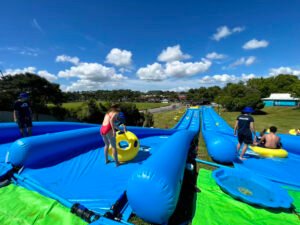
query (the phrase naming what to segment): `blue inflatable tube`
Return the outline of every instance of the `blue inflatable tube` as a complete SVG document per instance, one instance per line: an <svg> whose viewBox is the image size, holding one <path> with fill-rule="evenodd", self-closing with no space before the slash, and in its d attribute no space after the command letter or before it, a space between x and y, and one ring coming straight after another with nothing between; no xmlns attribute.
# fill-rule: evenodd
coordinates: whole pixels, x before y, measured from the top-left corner
<svg viewBox="0 0 300 225"><path fill-rule="evenodd" d="M192 141L197 132L182 130L171 136L168 141L163 144L152 157L148 159L140 169L134 173L128 182L127 195L129 203L135 213L141 218L149 222L161 224L166 223L174 211L176 207L182 183L187 156Z"/></svg>
<svg viewBox="0 0 300 225"><path fill-rule="evenodd" d="M33 125L32 130L32 134L33 136L38 135L49 133L59 132L64 131L91 127L100 126L96 124L81 123L73 122L34 122ZM18 127L16 123L0 123L0 144L2 144L14 141L20 138L22 138Z"/></svg>
<svg viewBox="0 0 300 225"><path fill-rule="evenodd" d="M11 145L8 151L8 161L16 166L22 166L35 168L38 167L42 167L66 160L90 150L104 145L103 141L100 135L99 130L100 126L90 128L81 129L42 135L19 139ZM135 127L128 127L129 130L136 134L138 138L142 138L157 135L169 135L175 133L177 130L169 130Z"/></svg>
<svg viewBox="0 0 300 225"><path fill-rule="evenodd" d="M285 134L278 134L279 138L280 137L282 145L282 148L286 150L291 153L293 153L299 155L300 155L300 136L289 135Z"/></svg>
<svg viewBox="0 0 300 225"><path fill-rule="evenodd" d="M229 138L224 135L214 132L204 132L203 135L206 145L208 152L208 153L213 160L220 163L224 163L228 164L233 162L236 157L237 156L235 143Z"/></svg>
<svg viewBox="0 0 300 225"><path fill-rule="evenodd" d="M82 129L60 133L56 133L35 137L23 138L16 141L12 144L9 150L8 157L9 162L16 166L35 167L41 166L45 167L45 165L57 162L57 160L67 159L86 151L99 147L100 138L99 131L99 127L92 128ZM74 141L76 140L82 140L80 141Z"/></svg>

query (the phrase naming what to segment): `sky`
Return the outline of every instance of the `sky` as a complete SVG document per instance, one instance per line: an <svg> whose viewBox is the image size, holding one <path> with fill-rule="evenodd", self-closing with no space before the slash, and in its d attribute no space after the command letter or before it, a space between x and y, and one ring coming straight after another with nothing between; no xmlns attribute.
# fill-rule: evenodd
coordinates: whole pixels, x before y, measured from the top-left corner
<svg viewBox="0 0 300 225"><path fill-rule="evenodd" d="M101 0L69 1L11 0L1 2L0 27L0 69L4 75L31 72L45 78L51 82L58 83L63 91L76 91L129 89L142 91L157 90L185 91L191 88L207 87L217 85L222 87L230 82L246 81L251 78L275 76L281 73L287 73L300 76L300 0L294 0L209 0L161 1L153 0L144 1L136 0Z"/></svg>

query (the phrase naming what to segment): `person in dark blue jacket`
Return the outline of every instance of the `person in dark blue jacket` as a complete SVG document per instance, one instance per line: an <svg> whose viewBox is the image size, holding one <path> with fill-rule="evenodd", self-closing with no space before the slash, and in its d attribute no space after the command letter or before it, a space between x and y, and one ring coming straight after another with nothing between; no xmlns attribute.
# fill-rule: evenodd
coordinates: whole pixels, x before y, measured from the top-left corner
<svg viewBox="0 0 300 225"><path fill-rule="evenodd" d="M254 112L253 108L251 107L246 107L242 110L242 114L237 117L234 129L234 133L235 137L237 134L238 138L237 151L239 152L240 149L242 144L244 144L239 158L244 161L244 155L248 147L248 145L252 145L253 143L253 135L254 137L254 143L256 140L256 138L254 126L254 120L252 116L250 114Z"/></svg>
<svg viewBox="0 0 300 225"><path fill-rule="evenodd" d="M13 114L14 118L14 121L17 122L19 128L22 136L23 137L27 136L31 136L32 122L32 113L29 101L28 100L29 97L27 93L21 93L18 98L18 99L14 104L14 110ZM24 131L25 127L27 130L27 132Z"/></svg>

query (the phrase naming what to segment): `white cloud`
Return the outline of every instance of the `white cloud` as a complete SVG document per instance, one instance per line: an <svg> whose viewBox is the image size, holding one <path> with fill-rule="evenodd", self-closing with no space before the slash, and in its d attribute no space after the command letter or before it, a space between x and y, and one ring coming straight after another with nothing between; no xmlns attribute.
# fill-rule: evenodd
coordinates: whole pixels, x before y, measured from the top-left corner
<svg viewBox="0 0 300 225"><path fill-rule="evenodd" d="M244 81L244 82L248 80L257 77L253 74L243 74L240 76L225 74L218 75L217 73L217 75L209 76L205 76L198 81L202 84L220 85L220 83L226 84L227 83L236 83L240 81Z"/></svg>
<svg viewBox="0 0 300 225"><path fill-rule="evenodd" d="M242 74L241 79L241 80L245 82L251 79L256 78L258 77L256 75L251 73L252 74Z"/></svg>
<svg viewBox="0 0 300 225"><path fill-rule="evenodd" d="M46 79L51 82L52 82L58 79L57 76L56 76L53 74L52 74L45 70L41 70L37 72L38 75Z"/></svg>
<svg viewBox="0 0 300 225"><path fill-rule="evenodd" d="M114 68L104 66L100 64L96 63L79 63L78 65L74 66L71 67L71 68L64 71L59 71L58 76L59 77L65 78L76 77L81 79L82 80L86 80L98 82L104 82L114 80L122 80L127 78L120 74L117 74Z"/></svg>
<svg viewBox="0 0 300 225"><path fill-rule="evenodd" d="M19 69L9 69L5 70L4 75L11 75L22 74L29 73L36 74L46 79L50 82L52 82L58 79L54 74L52 74L45 70L41 70L37 71L38 70L34 67L25 67L27 68Z"/></svg>
<svg viewBox="0 0 300 225"><path fill-rule="evenodd" d="M215 60L219 59L223 59L226 58L226 55L217 53L215 52L210 52L212 53L208 53L206 56L207 59Z"/></svg>
<svg viewBox="0 0 300 225"><path fill-rule="evenodd" d="M165 71L168 76L179 77L183 77L190 76L204 72L208 70L212 63L210 61L203 59L202 61L196 62L189 62L185 63L178 61L171 62L166 64L166 66Z"/></svg>
<svg viewBox="0 0 300 225"><path fill-rule="evenodd" d="M188 91L188 90L192 88L188 86L180 86L178 87L177 87L169 89L169 91L180 92Z"/></svg>
<svg viewBox="0 0 300 225"><path fill-rule="evenodd" d="M31 66L29 67L28 67L21 69L17 68L19 69L6 69L4 73L6 75L13 75L27 73L34 73L36 72L36 68Z"/></svg>
<svg viewBox="0 0 300 225"><path fill-rule="evenodd" d="M131 65L132 61L132 54L130 51L118 49L119 48L113 48L106 57L106 63L112 64L119 67L126 67Z"/></svg>
<svg viewBox="0 0 300 225"><path fill-rule="evenodd" d="M234 67L242 65L250 66L252 64L256 61L256 57L252 56L248 56L250 57L243 57L237 60L228 67Z"/></svg>
<svg viewBox="0 0 300 225"><path fill-rule="evenodd" d="M263 48L267 47L269 44L269 42L265 40L261 40L261 41L254 39L251 40L247 42L243 45L243 49L250 50L252 49Z"/></svg>
<svg viewBox="0 0 300 225"><path fill-rule="evenodd" d="M110 87L105 83L101 82L97 82L89 80L82 80L80 79L70 84L69 86L63 85L60 87L65 91L89 91L103 89Z"/></svg>
<svg viewBox="0 0 300 225"><path fill-rule="evenodd" d="M158 63L155 63L141 68L137 71L137 75L140 79L145 80L159 81L164 80L168 78L175 77L179 78L180 77L184 77L191 76L204 72L208 70L212 63L210 61L203 59L202 61L196 62L191 62L183 63L185 62L175 61L166 63L166 65L162 65Z"/></svg>
<svg viewBox="0 0 300 225"><path fill-rule="evenodd" d="M272 76L276 76L280 74L288 74L298 76L300 76L300 70L296 70L289 67L281 67L277 68L274 68L270 69L270 71L269 75Z"/></svg>
<svg viewBox="0 0 300 225"><path fill-rule="evenodd" d="M81 60L77 57L73 57L66 55L60 55L56 57L56 62L67 62L71 63L75 65L78 65L80 61Z"/></svg>
<svg viewBox="0 0 300 225"><path fill-rule="evenodd" d="M163 50L157 58L158 61L165 62L169 62L181 60L187 59L191 58L191 56L187 54L185 54L181 51L180 46L181 45L174 45L176 46L168 47Z"/></svg>
<svg viewBox="0 0 300 225"><path fill-rule="evenodd" d="M167 76L162 65L158 63L154 62L156 63L150 64L152 65L147 65L147 67L143 67L139 69L138 69L137 73L136 73L138 77L142 80L149 80L158 81L163 80L167 78Z"/></svg>
<svg viewBox="0 0 300 225"><path fill-rule="evenodd" d="M218 41L224 38L233 34L234 33L239 33L243 31L244 31L245 28L243 27L236 27L232 29L231 29L226 26L221 26L223 27L218 27L216 32L217 33L213 34L212 39L216 41Z"/></svg>

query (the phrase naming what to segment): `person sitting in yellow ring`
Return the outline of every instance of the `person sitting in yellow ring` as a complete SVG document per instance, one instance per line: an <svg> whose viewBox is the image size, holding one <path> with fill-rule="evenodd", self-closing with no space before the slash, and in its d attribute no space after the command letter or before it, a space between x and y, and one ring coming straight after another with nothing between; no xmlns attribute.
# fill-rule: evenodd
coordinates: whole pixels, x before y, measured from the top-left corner
<svg viewBox="0 0 300 225"><path fill-rule="evenodd" d="M272 126L268 129L270 129L270 133L266 134L263 135L257 145L257 146L272 149L279 149L281 148L280 137L276 135L277 129L275 126Z"/></svg>

